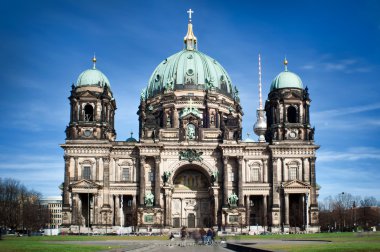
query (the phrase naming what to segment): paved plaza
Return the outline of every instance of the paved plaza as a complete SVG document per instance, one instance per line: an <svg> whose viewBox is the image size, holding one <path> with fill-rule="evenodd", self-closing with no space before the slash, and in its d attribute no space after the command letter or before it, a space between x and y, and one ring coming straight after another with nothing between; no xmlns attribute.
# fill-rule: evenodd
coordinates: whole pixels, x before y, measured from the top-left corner
<svg viewBox="0 0 380 252"><path fill-rule="evenodd" d="M103 252L119 252L130 251L139 252L146 251L155 252L174 251L189 252L218 251L223 252L230 251L234 251L229 249L225 248L225 244L211 245L195 245L193 240L186 240L185 246L181 246L182 242L178 239L174 241L164 240L144 240L146 241L138 240L117 240L95 241L64 241L54 242L55 243L74 244L101 245L109 246L109 249ZM234 240L232 239L227 242L231 243L245 246L250 248L254 248L260 244L282 244L286 245L293 244L301 244L324 243L328 243L331 241L317 240L271 240L256 240L252 239L246 240ZM121 248L114 248L116 247L123 247Z"/></svg>

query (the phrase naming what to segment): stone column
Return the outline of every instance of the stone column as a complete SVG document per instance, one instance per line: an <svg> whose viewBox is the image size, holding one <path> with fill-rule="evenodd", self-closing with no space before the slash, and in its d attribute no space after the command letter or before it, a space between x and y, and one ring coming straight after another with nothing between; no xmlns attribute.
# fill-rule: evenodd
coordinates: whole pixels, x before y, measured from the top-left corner
<svg viewBox="0 0 380 252"><path fill-rule="evenodd" d="M156 157L155 158L155 189L154 187L155 194L154 203L156 207L161 207L160 204L160 185L161 181L160 170L160 157L158 156Z"/></svg>
<svg viewBox="0 0 380 252"><path fill-rule="evenodd" d="M99 159L97 156L96 161L96 168L95 166L96 171L96 175L95 180L98 181L100 180L100 168L99 163Z"/></svg>
<svg viewBox="0 0 380 252"><path fill-rule="evenodd" d="M268 225L267 221L268 217L267 214L268 216L267 209L267 197L268 197L267 195L263 195L263 215L264 221L263 219L264 226L267 226Z"/></svg>
<svg viewBox="0 0 380 252"><path fill-rule="evenodd" d="M278 158L272 158L273 176L272 184L273 196L273 206L275 207L279 207L279 200L278 179L278 175L277 162Z"/></svg>
<svg viewBox="0 0 380 252"><path fill-rule="evenodd" d="M164 187L165 197L165 218L164 225L166 226L170 226L171 224L171 199L172 195L171 192L171 188L169 187Z"/></svg>
<svg viewBox="0 0 380 252"><path fill-rule="evenodd" d="M177 128L179 127L179 123L178 114L177 108L174 107L173 112L173 123L172 121L173 128Z"/></svg>
<svg viewBox="0 0 380 252"><path fill-rule="evenodd" d="M70 206L69 187L70 181L70 164L71 158L67 156L64 156L65 164L65 173L64 177L63 194L63 208L66 208L64 209L69 210Z"/></svg>
<svg viewBox="0 0 380 252"><path fill-rule="evenodd" d="M267 173L268 175L267 164L267 160L263 159L262 158L263 168L263 182L266 183L268 182L268 178Z"/></svg>
<svg viewBox="0 0 380 252"><path fill-rule="evenodd" d="M223 205L226 207L228 204L228 171L227 166L228 162L228 158L229 157L225 156L223 158L223 180L224 178L223 185Z"/></svg>
<svg viewBox="0 0 380 252"><path fill-rule="evenodd" d="M243 157L239 156L238 159L238 177L239 175L238 182L238 200L239 204L237 204L241 207L245 206L244 205L243 187Z"/></svg>
<svg viewBox="0 0 380 252"><path fill-rule="evenodd" d="M180 198L180 204L181 208L180 215L180 225L182 226L187 225L187 223L183 223L183 200L184 199Z"/></svg>
<svg viewBox="0 0 380 252"><path fill-rule="evenodd" d="M217 225L218 223L218 216L219 202L218 189L217 187L213 187L213 192L214 208L214 225Z"/></svg>
<svg viewBox="0 0 380 252"><path fill-rule="evenodd" d="M306 181L305 170L304 162L304 158L301 158L301 169L302 173L301 176L301 180L305 182Z"/></svg>
<svg viewBox="0 0 380 252"><path fill-rule="evenodd" d="M120 197L119 195L115 195L115 207L114 211L115 215L115 225L119 225L121 224L120 219Z"/></svg>
<svg viewBox="0 0 380 252"><path fill-rule="evenodd" d="M103 160L104 175L103 176L104 181L103 182L104 185L103 190L103 207L105 207L110 208L109 197L109 159L108 157L104 157Z"/></svg>
<svg viewBox="0 0 380 252"><path fill-rule="evenodd" d="M285 163L284 158L281 158L281 179L282 177L281 182L284 182L286 180L285 173Z"/></svg>
<svg viewBox="0 0 380 252"><path fill-rule="evenodd" d="M287 193L285 193L285 225L289 225L289 194Z"/></svg>
<svg viewBox="0 0 380 252"><path fill-rule="evenodd" d="M310 203L311 207L315 207L317 206L316 189L316 182L315 167L315 163L316 159L315 157L311 157L310 160L310 182L311 186L310 195Z"/></svg>
<svg viewBox="0 0 380 252"><path fill-rule="evenodd" d="M80 214L79 209L79 198L78 193L73 193L72 211L72 217L71 224L76 225L78 220L79 212Z"/></svg>
<svg viewBox="0 0 380 252"><path fill-rule="evenodd" d="M250 221L250 213L251 211L250 207L251 209L250 202L250 195L246 195L245 198L246 214L246 222L248 226L250 226L255 223L251 223Z"/></svg>
<svg viewBox="0 0 380 252"><path fill-rule="evenodd" d="M147 157L143 156L141 157L140 158L140 179L139 184L140 182L139 191L139 205L143 206L144 205L145 187L145 162L146 158Z"/></svg>
<svg viewBox="0 0 380 252"><path fill-rule="evenodd" d="M79 176L79 168L78 157L75 157L74 160L75 163L74 166L75 164L74 169L74 181L77 181Z"/></svg>
<svg viewBox="0 0 380 252"><path fill-rule="evenodd" d="M280 191L278 180L278 173L277 164L278 158L274 157L272 160L273 177L272 182L272 192L273 196L272 197L272 207L271 211L272 215L271 217L272 221L272 226L278 226L280 223L280 199L279 195Z"/></svg>

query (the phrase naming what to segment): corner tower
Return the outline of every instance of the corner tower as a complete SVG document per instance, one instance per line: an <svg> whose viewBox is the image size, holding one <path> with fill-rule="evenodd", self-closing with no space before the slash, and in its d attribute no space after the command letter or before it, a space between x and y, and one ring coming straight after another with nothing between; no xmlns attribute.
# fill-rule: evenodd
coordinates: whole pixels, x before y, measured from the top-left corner
<svg viewBox="0 0 380 252"><path fill-rule="evenodd" d="M114 129L114 117L116 108L116 104L110 87L110 83L108 79L101 71L96 68L96 59L94 55L93 62L93 68L86 70L79 75L76 85L72 85L71 94L69 98L70 102L70 122L66 129L66 140L73 140L82 139L85 140L108 140L113 141L116 137L116 133Z"/></svg>
<svg viewBox="0 0 380 252"><path fill-rule="evenodd" d="M303 89L303 84L301 78L295 73L288 71L287 65L288 61L284 59L285 70L276 76L272 82L269 95L265 107L267 118L267 125L266 140L271 143L278 141L314 141L314 128L311 128L310 124L309 109L311 101L309 97L308 88Z"/></svg>
<svg viewBox="0 0 380 252"><path fill-rule="evenodd" d="M267 117L267 122L266 141L269 142L268 149L270 157L271 188L272 194L270 209L271 213L272 231L297 232L292 227L304 222L304 229L308 232L319 232L318 219L318 204L317 202L318 192L315 169L316 151L320 146L314 144L314 129L310 125L309 107L311 102L307 87L303 89L303 84L300 77L296 74L288 71L288 61L284 59L285 70L276 76L272 82L269 95L265 105L265 109Z"/></svg>

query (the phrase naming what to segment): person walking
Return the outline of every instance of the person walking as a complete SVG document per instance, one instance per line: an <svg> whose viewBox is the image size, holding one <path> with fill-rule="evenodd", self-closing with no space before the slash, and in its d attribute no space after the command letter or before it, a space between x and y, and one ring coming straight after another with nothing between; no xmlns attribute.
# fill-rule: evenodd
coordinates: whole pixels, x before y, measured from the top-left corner
<svg viewBox="0 0 380 252"><path fill-rule="evenodd" d="M182 227L181 232L181 246L184 247L186 246L186 242L187 232L186 227Z"/></svg>

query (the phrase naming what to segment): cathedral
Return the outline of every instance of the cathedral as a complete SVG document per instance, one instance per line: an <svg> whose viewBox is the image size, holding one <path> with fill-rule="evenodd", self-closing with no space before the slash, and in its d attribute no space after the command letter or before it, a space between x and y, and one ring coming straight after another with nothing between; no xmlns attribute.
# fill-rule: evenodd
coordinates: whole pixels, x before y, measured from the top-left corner
<svg viewBox="0 0 380 252"><path fill-rule="evenodd" d="M142 89L138 108L139 132L138 140L131 136L125 141L117 141L114 125L116 104L108 78L96 67L96 57L93 58L93 67L81 73L76 83L72 85L70 96L70 118L66 131L66 139L63 145L65 163L63 193L62 224L68 231L77 228L96 230L113 229L120 227L133 227L132 230L142 232L158 230L167 231L183 227L192 228L211 227L220 231L251 230L277 232L319 232L316 174L315 170L316 150L320 147L314 144L314 130L311 126L309 110L311 100L308 91L298 75L288 70L288 61L284 61L284 70L273 79L267 99L263 105L261 94L261 65L259 56L258 86L259 102L257 112L257 120L253 127L258 137L257 142L250 139L242 140L242 125L243 113L237 88L222 65L214 59L198 50L191 20L191 10L189 10L189 21L183 49L163 60L153 72L146 87Z"/></svg>

